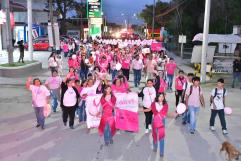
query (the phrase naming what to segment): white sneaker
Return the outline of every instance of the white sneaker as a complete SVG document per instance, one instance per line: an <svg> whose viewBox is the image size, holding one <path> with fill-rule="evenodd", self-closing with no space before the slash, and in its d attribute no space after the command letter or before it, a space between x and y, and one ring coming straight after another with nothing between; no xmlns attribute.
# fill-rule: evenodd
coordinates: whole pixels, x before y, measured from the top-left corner
<svg viewBox="0 0 241 161"><path fill-rule="evenodd" d="M223 130L223 134L226 135L228 134L227 130Z"/></svg>
<svg viewBox="0 0 241 161"><path fill-rule="evenodd" d="M213 131L215 131L215 127L214 126L210 126L210 130Z"/></svg>
<svg viewBox="0 0 241 161"><path fill-rule="evenodd" d="M147 128L145 131L145 134L149 133L149 130Z"/></svg>
<svg viewBox="0 0 241 161"><path fill-rule="evenodd" d="M149 130L152 130L152 126L150 124L148 127Z"/></svg>

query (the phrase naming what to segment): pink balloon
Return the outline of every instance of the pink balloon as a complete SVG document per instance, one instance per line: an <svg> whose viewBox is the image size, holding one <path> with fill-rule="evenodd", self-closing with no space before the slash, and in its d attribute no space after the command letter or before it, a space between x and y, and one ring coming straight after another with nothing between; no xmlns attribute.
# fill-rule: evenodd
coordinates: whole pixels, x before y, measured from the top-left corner
<svg viewBox="0 0 241 161"><path fill-rule="evenodd" d="M232 114L232 108L230 107L225 107L224 110L225 114L230 115Z"/></svg>
<svg viewBox="0 0 241 161"><path fill-rule="evenodd" d="M179 103L176 109L177 113L179 114L183 114L186 110L186 105L182 103Z"/></svg>

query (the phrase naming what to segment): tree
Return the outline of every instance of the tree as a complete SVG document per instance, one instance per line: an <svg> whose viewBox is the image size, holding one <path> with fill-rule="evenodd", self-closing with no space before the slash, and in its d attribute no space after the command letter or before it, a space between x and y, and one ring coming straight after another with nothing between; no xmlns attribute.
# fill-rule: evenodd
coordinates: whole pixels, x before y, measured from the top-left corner
<svg viewBox="0 0 241 161"><path fill-rule="evenodd" d="M60 18L60 32L61 34L65 34L66 32L66 22L68 21L68 17L67 13L70 11L71 11L75 10L77 14L79 13L80 9L87 8L83 5L85 4L81 1L81 2L74 0L53 0L53 7L56 13L57 13ZM46 6L47 8L49 4L49 0L46 1L48 2ZM86 11L82 12L85 13L86 13Z"/></svg>

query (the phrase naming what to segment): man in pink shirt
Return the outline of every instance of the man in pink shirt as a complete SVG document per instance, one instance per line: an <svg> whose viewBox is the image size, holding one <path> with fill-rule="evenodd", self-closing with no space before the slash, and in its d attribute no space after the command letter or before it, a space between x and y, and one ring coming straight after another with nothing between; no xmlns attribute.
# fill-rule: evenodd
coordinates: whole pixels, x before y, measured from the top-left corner
<svg viewBox="0 0 241 161"><path fill-rule="evenodd" d="M177 65L176 67L176 63L175 63L173 58L170 58L169 64L168 62L166 65L167 78L168 84L168 90L172 91L172 87L174 75Z"/></svg>
<svg viewBox="0 0 241 161"><path fill-rule="evenodd" d="M200 86L200 78L198 77L194 77L192 81L194 83L186 91L185 97L186 105L188 108L190 115L190 125L189 129L191 134L194 134L196 128L197 116L197 115L199 111L201 106L204 108L205 106L205 104L202 90Z"/></svg>

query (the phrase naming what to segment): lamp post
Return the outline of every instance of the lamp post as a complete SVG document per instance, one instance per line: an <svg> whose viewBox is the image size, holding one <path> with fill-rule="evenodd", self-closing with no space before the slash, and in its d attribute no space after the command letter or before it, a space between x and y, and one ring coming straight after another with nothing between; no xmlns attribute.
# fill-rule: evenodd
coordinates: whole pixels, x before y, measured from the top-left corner
<svg viewBox="0 0 241 161"><path fill-rule="evenodd" d="M32 0L27 0L27 6L28 22L28 51L30 55L30 61L33 61L33 46L32 31Z"/></svg>
<svg viewBox="0 0 241 161"><path fill-rule="evenodd" d="M204 23L203 38L202 51L201 68L201 82L204 83L206 82L206 68L207 58L208 42L209 25L210 18L210 14L211 0L206 0L205 5L205 12Z"/></svg>
<svg viewBox="0 0 241 161"><path fill-rule="evenodd" d="M155 9L156 1L154 0L153 2L153 6L152 19L152 40L154 38L154 34L155 20Z"/></svg>

